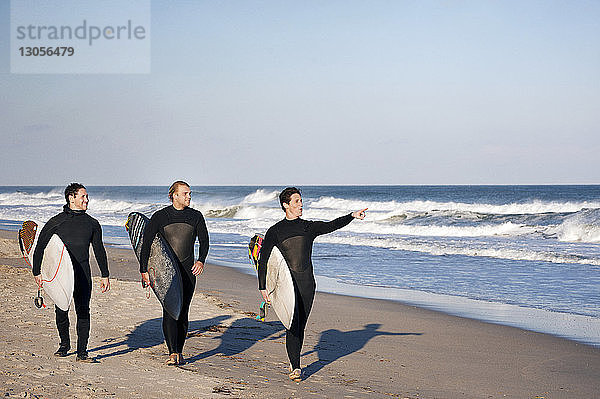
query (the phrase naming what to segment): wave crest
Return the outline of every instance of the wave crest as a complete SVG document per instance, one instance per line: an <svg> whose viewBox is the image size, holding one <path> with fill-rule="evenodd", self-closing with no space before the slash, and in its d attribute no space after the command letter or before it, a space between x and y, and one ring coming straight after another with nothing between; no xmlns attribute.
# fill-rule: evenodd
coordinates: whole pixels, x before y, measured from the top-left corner
<svg viewBox="0 0 600 399"><path fill-rule="evenodd" d="M600 209L586 209L570 216L561 224L553 230L559 241L573 242L600 243Z"/></svg>
<svg viewBox="0 0 600 399"><path fill-rule="evenodd" d="M535 200L530 202L502 204L447 202L423 201L410 201L406 202L388 201L372 201L350 200L333 197L320 197L317 201L310 202L310 206L315 208L353 210L368 208L372 212L392 212L397 214L442 211L449 211L485 215L493 214L500 215L517 215L551 213L571 213L591 208L600 208L600 202L590 202L586 201L580 202L560 202Z"/></svg>
<svg viewBox="0 0 600 399"><path fill-rule="evenodd" d="M253 204L263 203L272 201L277 199L279 193L276 191L269 191L262 189L258 189L253 193L246 195L242 201L242 203Z"/></svg>

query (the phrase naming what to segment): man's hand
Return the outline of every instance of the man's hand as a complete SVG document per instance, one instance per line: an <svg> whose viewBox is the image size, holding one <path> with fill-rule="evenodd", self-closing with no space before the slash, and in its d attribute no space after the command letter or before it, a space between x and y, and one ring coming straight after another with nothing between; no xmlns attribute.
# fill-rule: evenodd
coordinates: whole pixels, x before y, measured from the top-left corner
<svg viewBox="0 0 600 399"><path fill-rule="evenodd" d="M143 272L145 273L141 273L142 287L145 288L150 285L149 273L147 272Z"/></svg>
<svg viewBox="0 0 600 399"><path fill-rule="evenodd" d="M353 212L352 215L354 218L362 220L364 219L366 215L366 210L369 208L366 208L361 210Z"/></svg>
<svg viewBox="0 0 600 399"><path fill-rule="evenodd" d="M108 277L102 277L101 280L101 292L107 292L110 288L110 282Z"/></svg>
<svg viewBox="0 0 600 399"><path fill-rule="evenodd" d="M193 275L198 276L202 274L203 273L204 265L202 262L198 261L196 261L194 265L192 267L192 271Z"/></svg>
<svg viewBox="0 0 600 399"><path fill-rule="evenodd" d="M270 301L267 290L259 290L265 302L270 303Z"/></svg>
<svg viewBox="0 0 600 399"><path fill-rule="evenodd" d="M41 274L39 275L34 276L34 279L36 283L39 288L42 288L43 281L42 280Z"/></svg>

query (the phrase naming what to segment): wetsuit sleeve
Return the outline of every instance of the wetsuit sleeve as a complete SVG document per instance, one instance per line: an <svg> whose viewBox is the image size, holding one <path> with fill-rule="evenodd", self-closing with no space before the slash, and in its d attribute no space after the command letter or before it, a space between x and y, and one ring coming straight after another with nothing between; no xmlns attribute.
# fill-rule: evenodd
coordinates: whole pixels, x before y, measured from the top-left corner
<svg viewBox="0 0 600 399"><path fill-rule="evenodd" d="M199 252L198 261L205 263L206 258L208 254L209 248L209 237L206 225L204 218L202 214L200 214L198 222L196 226L196 234L198 238L199 244Z"/></svg>
<svg viewBox="0 0 600 399"><path fill-rule="evenodd" d="M276 236L273 226L266 233L261 246L258 267L258 276L259 290L266 290L266 285L267 263L270 256L273 248L275 245L275 236Z"/></svg>
<svg viewBox="0 0 600 399"><path fill-rule="evenodd" d="M158 232L160 223L159 224L157 213L155 213L151 218L149 222L144 231L141 251L140 254L140 273L146 273L150 252L150 248L155 236Z"/></svg>
<svg viewBox="0 0 600 399"><path fill-rule="evenodd" d="M32 271L34 276L40 275L41 271L41 265L43 258L43 254L46 247L50 239L57 229L60 224L60 214L57 216L52 218L45 224L40 232L36 246L34 250L33 263Z"/></svg>
<svg viewBox="0 0 600 399"><path fill-rule="evenodd" d="M96 221L94 221L93 231L92 236L92 245L96 259L100 269L102 278L106 278L109 277L109 272L106 251L103 244L102 237L102 232L100 224Z"/></svg>
<svg viewBox="0 0 600 399"><path fill-rule="evenodd" d="M350 214L337 218L331 221L327 222L318 221L312 222L311 229L312 233L316 236L330 233L343 227L349 224L354 218L351 213Z"/></svg>

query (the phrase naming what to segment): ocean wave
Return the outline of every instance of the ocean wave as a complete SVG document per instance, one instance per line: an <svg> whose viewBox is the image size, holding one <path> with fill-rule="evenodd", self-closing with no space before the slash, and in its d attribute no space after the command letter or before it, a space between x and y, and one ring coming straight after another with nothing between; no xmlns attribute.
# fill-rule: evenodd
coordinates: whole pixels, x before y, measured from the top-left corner
<svg viewBox="0 0 600 399"><path fill-rule="evenodd" d="M488 215L492 214L501 215L539 214L544 213L571 213L590 208L600 208L600 202L570 202L542 201L538 200L522 203L499 204L450 202L418 201L399 202L395 201L372 201L350 200L333 197L320 197L319 199L310 203L311 208L354 210L369 208L369 213L376 212L381 212L385 214L378 217L388 217L410 213L420 213L436 211L452 211L461 213L477 215Z"/></svg>
<svg viewBox="0 0 600 399"><path fill-rule="evenodd" d="M321 197L314 201L306 201L303 218L311 220L331 220L349 211L368 207L367 220L353 223L343 229L349 232L361 235L385 234L385 235L458 238L465 237L526 236L530 235L567 242L600 243L600 204L592 202L554 202L532 201L528 203L502 205L423 201L398 202L394 201L369 201L347 200L334 197ZM258 189L243 197L239 197L230 205L221 200L192 202L191 206L201 211L207 219L225 220L230 219L241 222L234 224L242 231L254 226L269 226L282 219L284 215L277 201L277 191ZM8 220L24 220L33 218L47 220L59 212L64 204L64 198L61 190L55 189L46 192L28 193L19 191L0 194L0 218ZM149 215L168 204L91 197L89 205L89 213L105 225L121 225L129 213L135 211Z"/></svg>
<svg viewBox="0 0 600 399"><path fill-rule="evenodd" d="M585 224L578 224L581 219L573 217L561 228L556 228L566 218L562 215L529 215L519 216L497 215L493 216L460 211L432 211L397 215L383 214L373 218L371 213L366 220L352 223L344 228L345 231L361 234L381 234L405 236L440 237L473 237L520 236L535 235L550 239L557 238L564 241L595 242L599 239L599 223L594 224L588 220ZM236 227L243 230L245 226L258 224L269 226L282 219L284 215L280 208L251 205L241 205L225 206L216 204L200 204L196 207L209 219L234 219ZM309 208L305 212L305 219L331 220L344 214L338 210Z"/></svg>
<svg viewBox="0 0 600 399"><path fill-rule="evenodd" d="M21 205L34 206L41 206L55 204L65 204L64 193L55 189L49 192L41 192L32 194L19 191L11 193L0 193L0 205L5 206L17 206Z"/></svg>
<svg viewBox="0 0 600 399"><path fill-rule="evenodd" d="M491 242L481 241L481 236L472 239L468 236L456 237L445 237L438 240L412 236L401 237L392 235L378 236L363 234L358 235L347 228L352 224L342 230L318 238L318 242L329 244L343 244L424 253L437 256L454 255L461 255L475 257L486 257L511 260L538 261L556 263L600 265L600 257L592 255L588 256L563 252L569 249L554 247L515 247L517 244L509 238L507 241L495 241ZM265 233L271 222L254 220L249 224L234 220L225 222L209 221L207 222L210 233L236 234L249 238L256 232Z"/></svg>
<svg viewBox="0 0 600 399"><path fill-rule="evenodd" d="M259 189L254 192L250 194L246 195L242 201L242 203L246 203L253 204L269 202L277 200L279 192L277 191L268 191L263 189Z"/></svg>
<svg viewBox="0 0 600 399"><path fill-rule="evenodd" d="M227 207L220 209L205 209L201 211L206 218L234 218L236 214L240 208L240 206L230 206L232 207Z"/></svg>
<svg viewBox="0 0 600 399"><path fill-rule="evenodd" d="M246 205L240 204L228 206L212 203L206 203L204 204L198 204L192 207L202 212L205 217L210 218L219 218L240 219L244 220L251 219L267 219L273 221L283 218L283 211L279 208L269 208L253 205Z"/></svg>
<svg viewBox="0 0 600 399"><path fill-rule="evenodd" d="M60 212L65 203L64 195L62 190L55 189L49 192L26 193L18 191L13 193L4 193L0 194L0 218L7 220L13 220L20 221L33 219L46 221ZM101 224L110 225L120 225L130 212L138 211L143 213L150 214L158 208L157 204L108 199L93 197L89 200L88 209L88 213L99 220Z"/></svg>
<svg viewBox="0 0 600 399"><path fill-rule="evenodd" d="M89 212L113 213L124 214L128 214L131 212L147 212L156 204L130 202L121 200L99 199L91 198L88 205Z"/></svg>
<svg viewBox="0 0 600 399"><path fill-rule="evenodd" d="M544 250L524 249L490 247L467 245L469 246L451 245L446 242L441 243L427 242L415 242L400 240L393 238L371 238L363 237L359 239L355 237L347 237L331 235L319 238L319 241L324 243L368 246L406 251L419 252L437 256L454 255L462 255L474 257L486 257L511 260L541 261L554 263L581 264L600 266L600 258L574 254L570 254Z"/></svg>
<svg viewBox="0 0 600 399"><path fill-rule="evenodd" d="M566 242L600 243L600 209L586 209L570 216L565 219L563 223L556 227L549 229L549 234L555 234L558 240Z"/></svg>
<svg viewBox="0 0 600 399"><path fill-rule="evenodd" d="M492 215L483 213L460 210L431 210L429 211L405 211L400 215L404 215L408 220L414 219L439 218L479 221L488 219L492 216L505 216L503 215ZM382 221L386 221L386 219L393 219L399 215L395 212L392 212L378 216Z"/></svg>
<svg viewBox="0 0 600 399"><path fill-rule="evenodd" d="M344 230L357 233L383 234L407 236L423 236L446 237L475 237L498 236L513 236L530 234L538 231L537 228L520 224L516 224L509 221L501 224L491 224L471 226L424 225L386 224L369 222L355 223L348 225Z"/></svg>
<svg viewBox="0 0 600 399"><path fill-rule="evenodd" d="M0 208L0 219L21 222L26 220L43 221L45 222L53 216L60 212L62 205L60 207L54 206L32 207L24 206L5 208Z"/></svg>

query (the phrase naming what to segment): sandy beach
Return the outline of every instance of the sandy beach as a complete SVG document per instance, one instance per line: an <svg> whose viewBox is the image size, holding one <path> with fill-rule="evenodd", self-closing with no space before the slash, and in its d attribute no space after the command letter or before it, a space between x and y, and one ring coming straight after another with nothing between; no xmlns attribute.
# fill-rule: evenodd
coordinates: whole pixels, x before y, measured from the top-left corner
<svg viewBox="0 0 600 399"><path fill-rule="evenodd" d="M97 265L91 264L95 278L91 304L92 322L89 350L100 362L96 364L76 364L74 353L64 359L52 356L58 345L53 308L38 309L32 304L36 291L31 274L20 257L15 232L0 231L0 275L1 317L0 384L4 397L51 398L203 398L207 397L272 398L344 397L419 398L596 398L600 389L600 349L548 335L466 319L392 302L318 293L307 328L302 360L305 380L298 384L288 380L283 328L271 312L264 323L253 320L259 301L256 279L230 268L208 264L199 280L190 312L190 329L184 350L187 363L179 367L164 366L167 355L161 328L161 308L153 294L148 297L138 282L137 263L131 250L107 247L111 274L111 291L100 294ZM71 327L73 340L75 315L71 309Z"/></svg>

